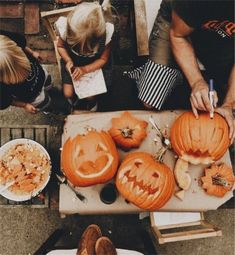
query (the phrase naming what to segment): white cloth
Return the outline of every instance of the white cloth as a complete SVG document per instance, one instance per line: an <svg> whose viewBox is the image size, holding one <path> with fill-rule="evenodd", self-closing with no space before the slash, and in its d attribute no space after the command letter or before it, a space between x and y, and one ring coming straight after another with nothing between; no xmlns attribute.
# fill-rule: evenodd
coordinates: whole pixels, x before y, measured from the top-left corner
<svg viewBox="0 0 235 255"><path fill-rule="evenodd" d="M60 36L63 41L66 41L67 35L67 18L62 16L63 17L59 17L59 18L55 23L54 25L56 30L57 35ZM107 45L111 40L112 36L114 32L114 25L112 23L108 22L106 22L106 38L105 45Z"/></svg>
<svg viewBox="0 0 235 255"><path fill-rule="evenodd" d="M36 107L45 100L45 88L44 86L46 82L48 75L49 75L47 71L44 67L42 67L45 73L45 77L44 84L40 93L34 100L34 101L30 103L35 107Z"/></svg>
<svg viewBox="0 0 235 255"><path fill-rule="evenodd" d="M56 250L50 251L50 252L46 254L49 255L76 255L77 249L72 249L68 250ZM120 249L116 249L117 253L117 255L143 255L145 254L132 250Z"/></svg>

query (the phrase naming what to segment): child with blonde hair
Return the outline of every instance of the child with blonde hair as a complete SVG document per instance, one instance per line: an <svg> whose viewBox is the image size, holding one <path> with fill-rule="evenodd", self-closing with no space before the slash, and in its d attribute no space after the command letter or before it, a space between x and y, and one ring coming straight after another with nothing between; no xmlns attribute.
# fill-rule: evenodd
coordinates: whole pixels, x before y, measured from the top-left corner
<svg viewBox="0 0 235 255"><path fill-rule="evenodd" d="M61 56L61 70L64 96L72 101L75 95L73 84L73 80L78 81L82 76L86 74L108 66L112 38L114 31L114 25L109 21L112 21L112 17L111 6L107 0L105 0L101 6L98 2L83 2L79 4L72 10L66 18L61 16L55 25L59 36L57 44L58 51ZM93 97L85 100L85 105L84 109L89 110L94 106L96 106L96 102Z"/></svg>
<svg viewBox="0 0 235 255"><path fill-rule="evenodd" d="M50 97L46 95L45 90L51 88L51 80L47 73L39 63L38 59L40 58L39 54L26 46L25 37L18 34L5 31L0 31L0 92L1 90L0 99L0 110L5 109L11 105L23 108L28 112L35 113L39 110L47 108L50 103Z"/></svg>

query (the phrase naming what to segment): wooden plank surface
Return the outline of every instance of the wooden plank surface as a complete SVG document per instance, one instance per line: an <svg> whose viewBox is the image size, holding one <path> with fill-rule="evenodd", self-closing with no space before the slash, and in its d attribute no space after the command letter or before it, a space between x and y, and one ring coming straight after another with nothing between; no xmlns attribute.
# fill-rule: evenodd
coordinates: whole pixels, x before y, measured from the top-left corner
<svg viewBox="0 0 235 255"><path fill-rule="evenodd" d="M39 33L40 29L39 19L40 21L39 14L39 5L36 3L27 3L25 6L24 14L25 30L25 34L35 34Z"/></svg>
<svg viewBox="0 0 235 255"><path fill-rule="evenodd" d="M21 128L12 128L10 134L11 132L11 140L21 138L23 137L23 133Z"/></svg>
<svg viewBox="0 0 235 255"><path fill-rule="evenodd" d="M134 6L135 18L136 30L137 50L139 56L144 56L149 54L148 39L148 34L147 19L146 14L145 1L143 0L134 0Z"/></svg>
<svg viewBox="0 0 235 255"><path fill-rule="evenodd" d="M32 128L27 128L23 129L23 134L24 138L30 139L34 139L34 129Z"/></svg>
<svg viewBox="0 0 235 255"><path fill-rule="evenodd" d="M41 129L39 128L37 129L35 129L35 141L39 143L43 146L46 147L47 144L46 139L46 129L42 128Z"/></svg>
<svg viewBox="0 0 235 255"><path fill-rule="evenodd" d="M1 128L1 146L7 142L10 141L10 128Z"/></svg>
<svg viewBox="0 0 235 255"><path fill-rule="evenodd" d="M23 18L24 14L24 5L21 3L14 3L8 4L4 3L0 3L0 18Z"/></svg>

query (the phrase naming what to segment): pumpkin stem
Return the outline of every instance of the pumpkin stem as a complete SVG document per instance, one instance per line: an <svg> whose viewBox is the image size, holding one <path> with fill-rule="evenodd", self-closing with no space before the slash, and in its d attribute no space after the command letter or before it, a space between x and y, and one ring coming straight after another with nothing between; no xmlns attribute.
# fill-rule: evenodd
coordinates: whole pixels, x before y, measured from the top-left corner
<svg viewBox="0 0 235 255"><path fill-rule="evenodd" d="M217 173L216 175L212 176L212 181L213 185L217 185L225 187L231 186L231 184L225 179L223 179L221 175Z"/></svg>
<svg viewBox="0 0 235 255"><path fill-rule="evenodd" d="M163 162L163 157L166 152L168 149L168 147L161 147L157 152L154 157L154 159L160 162Z"/></svg>
<svg viewBox="0 0 235 255"><path fill-rule="evenodd" d="M120 129L121 133L124 138L132 138L133 133L134 129L129 129L131 128L128 127Z"/></svg>

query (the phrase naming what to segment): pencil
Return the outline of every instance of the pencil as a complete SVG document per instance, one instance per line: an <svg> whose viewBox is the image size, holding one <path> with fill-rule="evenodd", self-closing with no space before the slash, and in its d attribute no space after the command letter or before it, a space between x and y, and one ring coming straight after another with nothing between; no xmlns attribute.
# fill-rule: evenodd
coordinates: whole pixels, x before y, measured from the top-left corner
<svg viewBox="0 0 235 255"><path fill-rule="evenodd" d="M214 116L214 109L213 105L214 101L213 103L214 97L214 88L213 79L210 79L209 84L209 98L212 109L210 112L210 118L212 119Z"/></svg>

